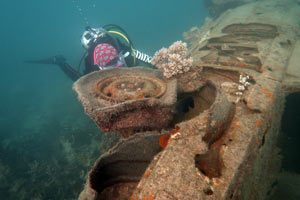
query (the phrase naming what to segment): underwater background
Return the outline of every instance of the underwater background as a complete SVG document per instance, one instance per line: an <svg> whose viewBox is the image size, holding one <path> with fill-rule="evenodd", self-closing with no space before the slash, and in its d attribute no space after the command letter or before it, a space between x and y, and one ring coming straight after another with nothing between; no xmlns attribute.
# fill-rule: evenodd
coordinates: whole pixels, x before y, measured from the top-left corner
<svg viewBox="0 0 300 200"><path fill-rule="evenodd" d="M80 38L86 26L99 27L108 24L117 24L126 30L137 49L152 56L161 47L167 47L175 41L183 39L182 34L195 26L202 26L208 14L201 0L166 0L162 1L156 0L105 1L95 0L54 0L42 1L38 0L22 1L0 0L0 7L0 56L1 60L0 89L0 199L11 200L38 199L76 199L83 188L87 173L97 158L108 148L104 135L85 113L81 104L72 88L73 82L65 76L58 66L53 65L25 64L26 60L47 58L56 55L62 55L67 58L67 62L76 69L84 52L80 42ZM295 190L300 189L300 135L299 131L300 117L300 93L287 96L286 107L282 122L282 130L278 144L282 149L282 175L278 184L281 188L278 193L288 199L300 199L299 194L291 195L292 191L288 191L291 187L284 187L289 182Z"/></svg>
<svg viewBox="0 0 300 200"><path fill-rule="evenodd" d="M36 199L76 199L83 188L87 173L95 161L107 147L103 142L103 134L84 112L83 108L72 88L73 82L65 76L58 66L53 65L25 64L24 60L40 59L61 54L67 58L67 62L76 69L83 54L84 50L80 43L80 38L86 26L99 27L108 24L117 24L126 30L137 49L147 54L152 55L163 46L167 47L175 41L182 40L182 33L195 26L201 26L207 14L201 1L197 0L184 1L180 0L154 0L150 1L140 0L123 1L119 0L110 1L88 0L54 0L42 1L38 0L22 1L0 0L0 45L1 68L0 79L0 181L0 199L10 200Z"/></svg>

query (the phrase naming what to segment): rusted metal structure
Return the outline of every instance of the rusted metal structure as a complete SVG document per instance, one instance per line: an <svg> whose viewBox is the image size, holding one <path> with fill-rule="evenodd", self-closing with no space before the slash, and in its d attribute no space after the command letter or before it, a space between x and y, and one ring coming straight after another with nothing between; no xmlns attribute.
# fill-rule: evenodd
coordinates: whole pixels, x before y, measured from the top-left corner
<svg viewBox="0 0 300 200"><path fill-rule="evenodd" d="M194 67L188 72L177 77L177 101L167 101L172 103L159 105L168 105L171 110L177 106L186 108L181 112L172 112L173 120L159 127L152 126L151 131L141 132L136 130L133 135L123 140L99 158L89 173L86 185L79 198L83 200L99 199L170 200L176 199L185 200L208 199L249 199L262 200L268 198L272 193L272 185L275 181L280 165L280 157L276 143L286 94L300 90L300 28L300 6L298 1L289 0L285 1L267 0L247 4L225 12L217 20L208 22L201 28L195 28L184 35L192 41L189 54L194 60ZM83 103L88 114L95 111L88 111L89 105L79 96ZM165 115L153 115L163 120ZM87 97L91 91L85 89ZM130 73L136 74L134 67ZM90 115L96 122L101 119L95 118ZM199 82L199 74L203 80ZM189 84L194 87L184 87ZM151 97L145 100L150 101ZM86 79L87 83L91 81Z"/></svg>
<svg viewBox="0 0 300 200"><path fill-rule="evenodd" d="M171 110L176 100L177 95L176 91L177 87L176 80L165 81L160 71L139 67L125 69L118 69L114 68L89 74L79 80L75 83L73 88L78 94L80 100L83 104L86 112L104 132L120 131L124 136L128 136L134 132L140 132L144 130L160 129L167 126L173 117Z"/></svg>

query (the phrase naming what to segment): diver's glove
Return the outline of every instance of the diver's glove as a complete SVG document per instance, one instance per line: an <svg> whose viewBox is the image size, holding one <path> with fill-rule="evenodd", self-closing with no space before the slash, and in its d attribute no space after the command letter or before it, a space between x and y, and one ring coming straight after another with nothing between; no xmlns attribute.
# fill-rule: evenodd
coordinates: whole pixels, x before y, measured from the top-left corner
<svg viewBox="0 0 300 200"><path fill-rule="evenodd" d="M66 60L66 58L65 57L61 55L56 55L58 56L54 56L53 59L53 64L60 65L60 64L64 64Z"/></svg>

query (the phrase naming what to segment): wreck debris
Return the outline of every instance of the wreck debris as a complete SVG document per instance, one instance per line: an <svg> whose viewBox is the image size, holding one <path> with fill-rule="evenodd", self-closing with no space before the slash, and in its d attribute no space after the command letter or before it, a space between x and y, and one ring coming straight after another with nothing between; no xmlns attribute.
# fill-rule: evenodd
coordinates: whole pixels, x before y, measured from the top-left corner
<svg viewBox="0 0 300 200"><path fill-rule="evenodd" d="M218 91L214 102L210 108L209 111L210 111L207 117L207 121L208 123L206 127L206 133L203 138L203 141L207 142L210 146L215 142L220 139L231 124L233 117L235 113L235 108L233 104L229 102L226 96L223 92L224 91Z"/></svg>
<svg viewBox="0 0 300 200"><path fill-rule="evenodd" d="M140 75L128 74L123 75L111 76L104 79L99 80L95 85L95 96L99 97L99 100L106 100L111 103L121 103L130 100L134 100L146 98L158 98L162 96L166 91L166 84L162 80Z"/></svg>
<svg viewBox="0 0 300 200"><path fill-rule="evenodd" d="M149 130L158 130L167 127L173 116L171 109L176 100L176 80L172 80L166 81L163 77L161 71L138 67L133 68L119 69L109 69L96 72L87 75L78 80L74 85L74 89L78 94L78 96L85 108L86 112L104 132L120 131L126 137L138 131Z"/></svg>
<svg viewBox="0 0 300 200"><path fill-rule="evenodd" d="M225 27L222 31L224 33L235 36L236 40L244 41L248 40L253 41L260 41L264 39L273 39L279 35L278 31L276 26L268 24L256 23L241 24L243 23L239 24L232 24Z"/></svg>
<svg viewBox="0 0 300 200"><path fill-rule="evenodd" d="M275 44L284 40L286 32L293 39L298 33L291 34L290 24L286 26L281 21L277 22L268 17L265 24L262 19L266 16L249 17L256 7L265 7L256 2L243 11L235 10L243 16L237 17L235 11L229 12L202 32L210 32L208 38L199 42L193 41L189 55L193 57L195 65L202 68L201 76L213 83L217 91L223 90L231 104L229 103L227 114L223 119L215 120L223 112L217 112L216 105L222 105L222 103L211 105L197 114L192 114L197 107L193 92L180 94L179 101L189 95L193 97L194 103L194 108L190 108L181 120L176 121L180 129L181 136L169 142L164 151L160 153L159 159L147 168L152 170L151 175L139 182L138 188L133 195L136 198L143 198L150 194L154 195L154 199L210 199L264 199L269 187L272 183L279 168L279 158L275 147L280 118L283 106L283 97L280 82L280 77L274 65L286 65L289 56ZM195 174L190 166L196 155L198 165L199 155L205 155L215 161L214 165L203 164L198 166L205 174L209 174L211 180L207 180L203 174ZM208 125L216 133L223 133L214 139L207 136ZM271 12L276 6L276 2L270 1L264 5ZM232 94L226 90L225 84L233 86ZM205 136L209 138L211 142L205 142ZM215 107L215 115L207 114L212 112ZM278 57L272 60L274 54ZM231 101L230 96L236 96ZM216 152L220 152L217 159ZM259 178L254 174L259 174Z"/></svg>
<svg viewBox="0 0 300 200"><path fill-rule="evenodd" d="M119 194L124 192L124 197L131 199L163 199L167 200L176 199L255 199L262 200L268 197L270 187L275 180L280 167L280 158L276 144L284 102L285 92L291 92L300 89L300 82L295 79L300 77L295 63L300 63L296 56L299 49L299 18L290 17L299 15L299 5L292 0L285 3L284 8L279 0L266 0L244 5L226 12L219 18L193 33L207 33L205 39L189 36L193 39L188 55L194 59L193 65L188 72L172 77L167 81L176 80L178 89L173 96L178 92L178 99L176 105L174 100L167 104L153 102L149 105L172 105L177 108L173 119L170 123L168 129L155 134L154 139L147 145L136 148L130 148L127 144L137 147L140 140L133 140L129 140L140 135L136 134L127 139L132 143L124 141L123 156L118 146L107 152L108 164L105 163L105 156L99 159L90 173L85 191L92 191L98 195L87 199L114 199L113 194ZM118 148L118 154L130 159L145 155L151 145L157 150L149 156L146 163L131 165L118 165L113 162L116 158L112 152ZM109 110L110 114L114 108L132 101L127 100L121 103L110 101L110 97L102 102L110 102L104 105L114 106ZM165 93L158 100L166 98L171 86L167 85ZM132 102L136 103L146 101L137 95ZM128 183L129 179L123 179L124 174L136 179L132 183ZM110 116L101 110L101 106L96 108L105 117ZM114 178L126 181L119 183L113 182ZM120 116L124 112L117 112L113 117ZM157 116L161 121L165 119L162 114ZM131 166L135 166L139 169L134 173ZM101 176L108 171L111 176ZM274 19L274 15L283 17ZM185 87L190 84L192 89Z"/></svg>
<svg viewBox="0 0 300 200"><path fill-rule="evenodd" d="M138 182L142 177L148 165L155 155L161 151L161 148L157 141L161 135L159 132L145 132L130 137L126 139L122 140L111 149L105 153L98 159L89 173L85 189L82 193L80 199L84 199L90 196L97 196L101 199L113 199L117 200L128 199L131 193L135 188Z"/></svg>
<svg viewBox="0 0 300 200"><path fill-rule="evenodd" d="M218 37L213 37L207 40L207 44L197 50L204 51L211 50L207 55L201 57L202 62L209 64L232 66L243 68L252 69L261 72L262 63L258 55L259 51L256 42L269 39L273 39L278 35L278 31L276 27L272 25L259 23L250 23L246 24L231 24L222 29L220 33L225 33L225 35Z"/></svg>
<svg viewBox="0 0 300 200"><path fill-rule="evenodd" d="M209 80L205 85L201 87L201 89L195 91L190 93L180 93L178 96L178 100L177 104L178 108L176 109L177 111L172 122L176 128L172 130L176 131L175 132L180 129L177 124L183 121L187 121L195 118L205 111L209 109L216 100L216 97L220 98L217 94L217 89L215 85L211 82ZM222 98L222 99L226 101L226 97L224 98Z"/></svg>

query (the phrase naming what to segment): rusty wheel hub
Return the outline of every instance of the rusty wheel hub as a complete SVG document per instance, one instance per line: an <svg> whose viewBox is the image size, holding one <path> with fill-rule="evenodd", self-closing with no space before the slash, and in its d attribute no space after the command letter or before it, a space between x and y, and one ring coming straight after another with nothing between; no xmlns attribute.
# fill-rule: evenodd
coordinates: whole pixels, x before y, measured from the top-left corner
<svg viewBox="0 0 300 200"><path fill-rule="evenodd" d="M166 89L166 84L160 79L138 74L122 74L124 75L111 76L103 79L99 81L95 84L95 93L103 100L116 103L121 103L125 101L131 100L135 100L145 98L155 97L157 98L161 96L165 93Z"/></svg>

